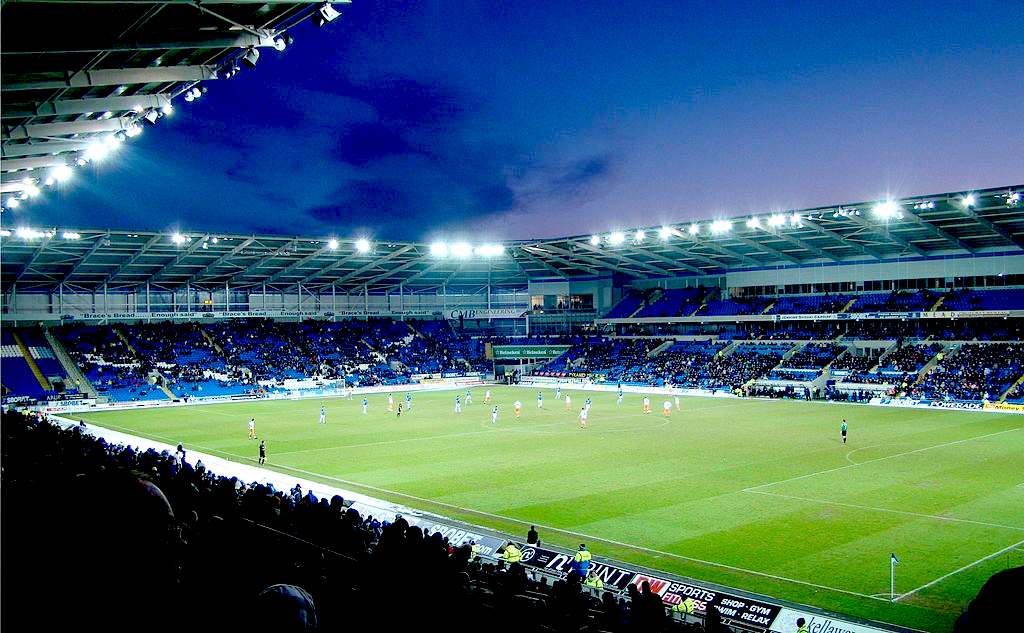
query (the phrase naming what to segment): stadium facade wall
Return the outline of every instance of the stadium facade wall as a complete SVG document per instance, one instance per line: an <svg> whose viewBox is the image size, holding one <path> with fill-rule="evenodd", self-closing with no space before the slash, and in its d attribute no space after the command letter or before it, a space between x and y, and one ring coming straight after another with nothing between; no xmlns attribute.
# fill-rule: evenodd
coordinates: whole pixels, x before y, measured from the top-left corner
<svg viewBox="0 0 1024 633"><path fill-rule="evenodd" d="M849 264L841 263L830 264L824 263L810 265L730 271L726 275L726 287L733 288L755 286L844 282L859 282L881 280L970 277L975 276L993 276L1024 273L1024 254L988 253L971 256L954 256L935 258L906 258L878 261L867 261Z"/></svg>
<svg viewBox="0 0 1024 633"><path fill-rule="evenodd" d="M328 313L350 316L366 314L425 316L443 314L450 319L454 310L485 315L487 310L527 310L529 299L525 291L461 294L450 293L434 294L393 293L385 295L340 292L303 295L257 290L251 292L235 290L160 292L154 290L137 292L78 292L65 289L60 292L7 294L3 297L5 318L13 320L30 320L41 315L84 317L97 314L119 314L119 319L146 318L140 315L155 313L216 311L225 312L247 312L288 313L292 316L309 316Z"/></svg>

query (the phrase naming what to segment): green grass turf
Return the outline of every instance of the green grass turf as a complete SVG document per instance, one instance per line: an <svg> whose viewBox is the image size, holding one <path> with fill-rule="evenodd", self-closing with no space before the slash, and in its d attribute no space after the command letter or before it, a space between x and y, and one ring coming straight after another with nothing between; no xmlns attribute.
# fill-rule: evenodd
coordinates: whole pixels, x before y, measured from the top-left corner
<svg viewBox="0 0 1024 633"><path fill-rule="evenodd" d="M75 415L100 425L243 461L254 461L258 443L247 438L246 421L255 415L259 437L266 439L271 468L509 532L525 533L525 524L537 523L544 539L569 546L584 539L597 554L840 612L932 631L950 630L953 621L993 571L1024 562L1019 549L955 574L896 603L870 597L889 593L889 552L898 553L897 594L912 590L1024 539L1024 419L1020 416L759 400L686 398L668 421L659 414L663 398L654 397L654 413L642 416L639 395L630 395L617 407L614 394L573 392L570 412L546 390L545 409L536 408L536 389L500 387L492 389L501 408L498 424L492 426L482 387L473 389L475 403L453 414L454 392L416 393L413 410L399 418L385 411L386 395L370 395L370 414L361 415L361 398L240 403ZM588 430L578 429L577 411L588 394L594 401ZM841 444L837 427L844 416L851 424L848 444ZM321 403L327 405L328 425L316 424ZM522 419L513 418L512 401L524 402Z"/></svg>

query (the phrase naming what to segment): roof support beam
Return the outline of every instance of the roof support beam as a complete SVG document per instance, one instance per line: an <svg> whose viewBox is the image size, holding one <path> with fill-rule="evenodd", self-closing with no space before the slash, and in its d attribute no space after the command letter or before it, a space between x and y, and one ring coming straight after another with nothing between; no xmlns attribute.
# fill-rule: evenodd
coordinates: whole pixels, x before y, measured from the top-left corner
<svg viewBox="0 0 1024 633"><path fill-rule="evenodd" d="M296 237L283 246L276 248L270 253L259 258L241 271L231 275L228 280L229 283L234 282L239 278L247 275L266 264L266 263L282 256L282 251L291 250L295 248L299 242Z"/></svg>
<svg viewBox="0 0 1024 633"><path fill-rule="evenodd" d="M72 42L74 41L35 42L30 50L3 50L2 55L33 55L56 54L95 53L125 51L129 52L174 50L247 48L252 47L273 48L275 35L271 30L257 29L252 32L243 32L231 30L216 32L199 31L184 32L174 40L141 42L123 40L110 42L88 41Z"/></svg>
<svg viewBox="0 0 1024 633"><path fill-rule="evenodd" d="M771 231L770 234L798 247L808 251L816 255L820 258L827 259L838 262L842 260L836 255L823 250L816 246L802 239L789 234L784 233L780 231Z"/></svg>
<svg viewBox="0 0 1024 633"><path fill-rule="evenodd" d="M44 141L17 144L6 144L0 147L0 155L6 158L11 157L20 157L36 155L48 155L56 153L77 152L86 150L94 141L63 139L51 139Z"/></svg>
<svg viewBox="0 0 1024 633"><path fill-rule="evenodd" d="M5 160L0 160L0 172L6 173L16 171L37 169L67 165L68 163L67 157L57 156L38 156L34 157Z"/></svg>
<svg viewBox="0 0 1024 633"><path fill-rule="evenodd" d="M597 274L598 269L591 267L596 265L600 268L606 267L607 264L596 259L582 256L578 254L574 254L563 251L573 257L587 262L591 265L585 265L573 260L553 254L544 248L550 246L548 243L540 246L536 245L524 246L524 250L529 248L534 254L542 256L553 261L558 262L575 269L584 271L589 274Z"/></svg>
<svg viewBox="0 0 1024 633"><path fill-rule="evenodd" d="M884 259L882 254L868 247L844 237L839 233L823 227L812 221L806 218L801 218L800 223L818 233L829 237L833 239L838 243L855 249L864 254L879 260Z"/></svg>
<svg viewBox="0 0 1024 633"><path fill-rule="evenodd" d="M575 246L584 250L602 255L609 256L618 261L637 266L652 272L655 274L665 276L672 276L669 271L659 267L621 254L609 249L603 250L584 242L576 242Z"/></svg>
<svg viewBox="0 0 1024 633"><path fill-rule="evenodd" d="M103 285L107 284L128 268L136 263L148 250L159 242L162 236L158 234L152 236L129 260L123 263L106 277L99 285Z"/></svg>
<svg viewBox="0 0 1024 633"><path fill-rule="evenodd" d="M3 130L2 137L3 141L36 138L48 138L58 136L112 132L128 129L131 123L130 119L126 117L115 117L110 119L90 120L83 120L68 122L20 125L15 127L7 127Z"/></svg>
<svg viewBox="0 0 1024 633"><path fill-rule="evenodd" d="M979 215L976 210L970 207L965 207L962 212L988 230L993 232L1005 239L1009 242L1019 247L1024 248L1024 239L1014 237L1011 233L1002 227L997 225L985 218Z"/></svg>
<svg viewBox="0 0 1024 633"><path fill-rule="evenodd" d="M778 258L794 264L800 264L802 261L784 252L752 239L738 235L733 235L732 237L753 248L756 248L764 251Z"/></svg>
<svg viewBox="0 0 1024 633"><path fill-rule="evenodd" d="M974 253L974 249L963 241L937 226L915 214L908 212L903 215L934 235L942 238L955 247L966 251L972 254Z"/></svg>
<svg viewBox="0 0 1024 633"><path fill-rule="evenodd" d="M422 257L409 261L388 271L362 282L366 286L372 285L378 281L382 280L420 264L423 260ZM405 279L402 283L408 283L409 279Z"/></svg>
<svg viewBox="0 0 1024 633"><path fill-rule="evenodd" d="M510 252L514 261L519 265L524 274L526 274L529 279L529 273L522 267L522 263L515 259L516 255L520 255L528 259L532 262L537 263L549 271L563 278L566 278L565 273L557 268L539 258L523 248L511 250Z"/></svg>
<svg viewBox="0 0 1024 633"><path fill-rule="evenodd" d="M728 269L728 266L723 262L705 255L696 253L676 243L670 242L665 242L665 246L673 252L683 255L687 257L710 265L723 270ZM674 236L689 240L683 232L673 227L672 231Z"/></svg>
<svg viewBox="0 0 1024 633"><path fill-rule="evenodd" d="M22 277L34 264L47 248L53 238L52 234L50 237L45 237L29 259L15 276L14 283L17 283Z"/></svg>
<svg viewBox="0 0 1024 633"><path fill-rule="evenodd" d="M401 286L407 287L411 282L417 280L435 270L443 266L446 262L442 260L438 260L420 271L400 281L400 282L389 287L390 288ZM421 259L417 259L414 263L420 263Z"/></svg>
<svg viewBox="0 0 1024 633"><path fill-rule="evenodd" d="M42 103L34 110L14 110L4 109L0 115L4 118L19 118L37 116L53 116L74 115L109 111L114 112L127 112L139 108L147 109L158 108L171 104L170 98L164 94L154 94L150 95L118 96L99 98L90 98L63 100Z"/></svg>
<svg viewBox="0 0 1024 633"><path fill-rule="evenodd" d="M230 251L221 256L213 262L208 265L203 269L193 274L185 283L190 284L200 279L206 275L212 270L224 263L252 244L256 239L251 237L244 240Z"/></svg>
<svg viewBox="0 0 1024 633"><path fill-rule="evenodd" d="M202 247L202 246L209 238L208 234L197 239L193 239L193 243L187 247L181 252L173 260L156 271L141 284L148 284L158 281L167 274L170 269L178 265Z"/></svg>
<svg viewBox="0 0 1024 633"><path fill-rule="evenodd" d="M686 236L694 246L704 246L715 251L737 259L749 265L758 266L764 265L763 263L739 252L720 245L711 240L705 240L699 243L696 238L687 234ZM728 269L730 267L723 264L723 268Z"/></svg>
<svg viewBox="0 0 1024 633"><path fill-rule="evenodd" d="M324 246L289 265L265 279L262 283L270 285L297 269L321 256L326 252L330 250L328 246Z"/></svg>
<svg viewBox="0 0 1024 633"><path fill-rule="evenodd" d="M632 246L632 250L674 267L678 267L691 272L699 274L705 274L705 271L684 262L672 259L639 246Z"/></svg>
<svg viewBox="0 0 1024 633"><path fill-rule="evenodd" d="M925 256L926 254L922 249L887 230L888 224L873 224L862 217L857 215L848 215L847 218L864 227L875 234L902 246L906 250L908 250L919 256Z"/></svg>
<svg viewBox="0 0 1024 633"><path fill-rule="evenodd" d="M103 245L106 240L109 239L109 231L106 236L97 236L94 238L94 242L87 252L76 262L68 273L64 275L60 283L62 284L67 282L75 273L79 271L89 258L93 256Z"/></svg>
<svg viewBox="0 0 1024 633"><path fill-rule="evenodd" d="M89 70L73 73L41 73L30 79L20 82L6 83L2 85L2 91L37 90L54 90L68 88L77 88L139 84L201 81L217 79L216 67L208 65L196 65L194 66L175 66Z"/></svg>
<svg viewBox="0 0 1024 633"><path fill-rule="evenodd" d="M358 275L373 269L378 266L404 254L413 249L414 247L410 245L406 245L386 255L345 274L341 277L331 281L335 284L342 283ZM314 279L343 265L355 257L363 255L356 252L327 267L313 273L289 288L293 288L299 285L305 284Z"/></svg>

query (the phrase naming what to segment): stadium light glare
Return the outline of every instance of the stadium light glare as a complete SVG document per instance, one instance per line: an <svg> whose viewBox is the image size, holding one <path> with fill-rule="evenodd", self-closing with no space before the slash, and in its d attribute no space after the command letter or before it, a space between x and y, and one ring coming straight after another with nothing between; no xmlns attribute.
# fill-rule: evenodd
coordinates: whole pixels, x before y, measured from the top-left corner
<svg viewBox="0 0 1024 633"><path fill-rule="evenodd" d="M20 227L15 230L15 235L20 238L27 240L37 239L43 237L45 234L41 231L27 227Z"/></svg>
<svg viewBox="0 0 1024 633"><path fill-rule="evenodd" d="M40 195L41 191L38 186L34 184L35 183L30 181L25 184L24 192L31 198Z"/></svg>
<svg viewBox="0 0 1024 633"><path fill-rule="evenodd" d="M5 205L10 209L17 209L20 205L20 201L15 197L9 197Z"/></svg>
<svg viewBox="0 0 1024 633"><path fill-rule="evenodd" d="M132 138L139 136L143 130L142 126L137 124L133 124L129 126L124 130L127 137Z"/></svg>
<svg viewBox="0 0 1024 633"><path fill-rule="evenodd" d="M752 217L745 221L747 229L757 229L761 227L760 219L757 217Z"/></svg>
<svg viewBox="0 0 1024 633"><path fill-rule="evenodd" d="M793 213L790 217L790 224L793 226L802 227L802 219L799 213Z"/></svg>
<svg viewBox="0 0 1024 633"><path fill-rule="evenodd" d="M186 242L186 237L179 233L174 233L171 237L171 242L177 245L180 245Z"/></svg>
<svg viewBox="0 0 1024 633"><path fill-rule="evenodd" d="M168 103L162 106L161 109L162 114L166 116L171 116L174 110L172 105Z"/></svg>
<svg viewBox="0 0 1024 633"><path fill-rule="evenodd" d="M497 244L484 244L479 246L475 247L474 252L477 256L486 257L495 257L504 254L504 246Z"/></svg>
<svg viewBox="0 0 1024 633"><path fill-rule="evenodd" d="M285 33L278 37L273 40L274 47L277 51L282 52L292 44L294 40L289 34Z"/></svg>
<svg viewBox="0 0 1024 633"><path fill-rule="evenodd" d="M68 182L75 173L71 168L66 165L58 165L50 170L50 177L59 182Z"/></svg>
<svg viewBox="0 0 1024 633"><path fill-rule="evenodd" d="M600 245L601 241L601 237L597 235L592 235L589 241L591 245L596 246Z"/></svg>
<svg viewBox="0 0 1024 633"><path fill-rule="evenodd" d="M447 257L449 253L449 249L446 243L442 242L433 242L430 247L430 255L437 257Z"/></svg>
<svg viewBox="0 0 1024 633"><path fill-rule="evenodd" d="M458 258L465 258L472 255L473 250L470 244L463 242L458 242L451 245L450 251L452 255Z"/></svg>
<svg viewBox="0 0 1024 633"><path fill-rule="evenodd" d="M646 231L643 229L638 229L635 233L635 242L642 242L646 237Z"/></svg>
<svg viewBox="0 0 1024 633"><path fill-rule="evenodd" d="M699 224L695 223L692 223L689 228L688 231L690 235L696 235L699 233L700 229Z"/></svg>
<svg viewBox="0 0 1024 633"><path fill-rule="evenodd" d="M782 214L774 214L769 217L768 221L768 225L772 227L780 227L786 223L786 216Z"/></svg>
<svg viewBox="0 0 1024 633"><path fill-rule="evenodd" d="M1019 206L1022 200L1022 194L1019 192L1010 191L1005 195L1006 201L1006 206L1010 207L1014 207Z"/></svg>
<svg viewBox="0 0 1024 633"><path fill-rule="evenodd" d="M964 196L962 200L962 205L966 208L974 207L977 202L977 198L974 193L969 193Z"/></svg>
<svg viewBox="0 0 1024 633"><path fill-rule="evenodd" d="M620 231L615 231L610 234L608 239L610 244L616 246L622 244L625 240L625 234Z"/></svg>
<svg viewBox="0 0 1024 633"><path fill-rule="evenodd" d="M333 238L331 238L327 243L327 247L331 250L335 250L338 248L339 244L338 240Z"/></svg>
<svg viewBox="0 0 1024 633"><path fill-rule="evenodd" d="M666 226L661 228L659 232L660 238L667 241L672 235L672 228Z"/></svg>
<svg viewBox="0 0 1024 633"><path fill-rule="evenodd" d="M6 229L0 229L0 237L10 237L12 232Z"/></svg>
<svg viewBox="0 0 1024 633"><path fill-rule="evenodd" d="M366 253L370 251L371 246L369 240L365 238L359 238L355 243L355 249L360 253Z"/></svg>
<svg viewBox="0 0 1024 633"><path fill-rule="evenodd" d="M113 114L111 111L106 111L101 115L101 119L106 120L112 118Z"/></svg>
<svg viewBox="0 0 1024 633"><path fill-rule="evenodd" d="M888 221L895 218L901 217L900 208L898 204L890 199L875 205L872 209L873 214L879 219L883 221Z"/></svg>
<svg viewBox="0 0 1024 633"><path fill-rule="evenodd" d="M101 161L109 155L111 148L112 147L103 141L97 141L88 145L82 157L87 161Z"/></svg>
<svg viewBox="0 0 1024 633"><path fill-rule="evenodd" d="M81 239L81 234L77 232L69 231L65 231L61 233L61 238L65 240L76 240Z"/></svg>
<svg viewBox="0 0 1024 633"><path fill-rule="evenodd" d="M725 233L731 230L732 226L732 222L729 220L723 220L725 219L712 222L711 226L711 230L712 234L718 234Z"/></svg>

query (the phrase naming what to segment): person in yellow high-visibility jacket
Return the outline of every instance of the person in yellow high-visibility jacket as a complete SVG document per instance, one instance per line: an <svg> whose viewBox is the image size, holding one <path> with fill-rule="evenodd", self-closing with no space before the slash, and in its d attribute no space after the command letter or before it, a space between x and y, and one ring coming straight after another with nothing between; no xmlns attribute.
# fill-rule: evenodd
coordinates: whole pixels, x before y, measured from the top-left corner
<svg viewBox="0 0 1024 633"><path fill-rule="evenodd" d="M483 548L474 541L472 539L470 542L471 549L470 556L470 561L478 559Z"/></svg>
<svg viewBox="0 0 1024 633"><path fill-rule="evenodd" d="M603 589L604 585L602 580L592 571L591 571L583 583L584 586L592 589L596 591Z"/></svg>
<svg viewBox="0 0 1024 633"><path fill-rule="evenodd" d="M509 542L504 549L503 560L508 564L520 562L522 558L522 551L513 542Z"/></svg>
<svg viewBox="0 0 1024 633"><path fill-rule="evenodd" d="M696 607L695 601L688 596L685 600L673 606L671 610L675 613L686 614L693 614Z"/></svg>
<svg viewBox="0 0 1024 633"><path fill-rule="evenodd" d="M798 628L796 633L809 633L809 630L807 626L804 618L798 618L796 623Z"/></svg>
<svg viewBox="0 0 1024 633"><path fill-rule="evenodd" d="M578 575L582 578L587 578L589 574L591 564L592 556L591 554L584 544L580 544L578 550L575 554L573 564Z"/></svg>

